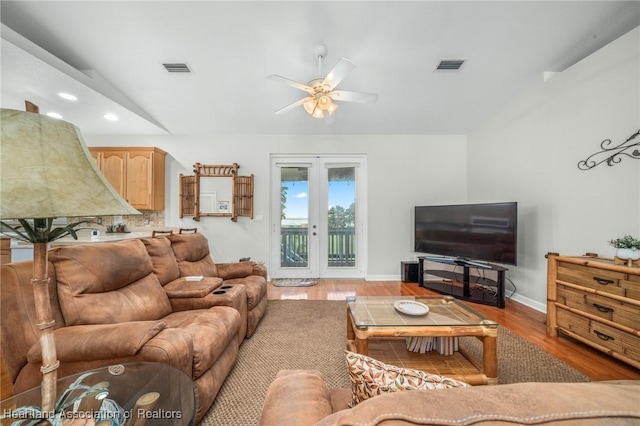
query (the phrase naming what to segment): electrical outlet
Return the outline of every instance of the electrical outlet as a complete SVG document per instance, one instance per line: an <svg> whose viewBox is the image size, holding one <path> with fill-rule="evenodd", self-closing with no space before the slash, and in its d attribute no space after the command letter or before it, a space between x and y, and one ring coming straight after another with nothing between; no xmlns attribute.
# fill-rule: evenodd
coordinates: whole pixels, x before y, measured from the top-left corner
<svg viewBox="0 0 640 426"><path fill-rule="evenodd" d="M99 225L102 225L102 217L97 217L96 219L96 223Z"/></svg>

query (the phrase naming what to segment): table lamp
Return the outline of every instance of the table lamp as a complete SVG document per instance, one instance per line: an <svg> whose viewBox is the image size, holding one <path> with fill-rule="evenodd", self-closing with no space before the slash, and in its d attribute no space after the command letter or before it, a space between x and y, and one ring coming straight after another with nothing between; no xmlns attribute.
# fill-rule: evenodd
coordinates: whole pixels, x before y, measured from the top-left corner
<svg viewBox="0 0 640 426"><path fill-rule="evenodd" d="M48 287L47 256L48 244L57 239L69 235L77 239L76 230L81 223L88 223L87 219L57 227L53 226L54 218L85 218L95 216L130 215L141 214L126 202L112 187L100 172L88 151L78 128L67 122L35 113L6 109L0 109L0 124L0 206L1 232L13 238L33 243L33 287L42 353L42 413L53 413L56 396L56 370L60 364L57 358L53 330L54 322L52 318ZM10 219L16 220L20 225L4 222Z"/></svg>

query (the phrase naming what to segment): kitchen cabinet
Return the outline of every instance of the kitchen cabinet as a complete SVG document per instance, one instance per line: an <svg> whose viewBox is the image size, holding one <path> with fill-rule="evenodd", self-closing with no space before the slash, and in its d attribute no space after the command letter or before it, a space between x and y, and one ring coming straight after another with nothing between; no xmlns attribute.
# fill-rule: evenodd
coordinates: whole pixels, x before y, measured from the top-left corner
<svg viewBox="0 0 640 426"><path fill-rule="evenodd" d="M137 210L165 210L165 162L166 152L154 147L137 147L133 148L117 147L90 147L89 149L101 172L119 194Z"/></svg>
<svg viewBox="0 0 640 426"><path fill-rule="evenodd" d="M11 239L6 237L2 237L1 239L0 237L0 264L4 264L9 263L12 261L11 256Z"/></svg>

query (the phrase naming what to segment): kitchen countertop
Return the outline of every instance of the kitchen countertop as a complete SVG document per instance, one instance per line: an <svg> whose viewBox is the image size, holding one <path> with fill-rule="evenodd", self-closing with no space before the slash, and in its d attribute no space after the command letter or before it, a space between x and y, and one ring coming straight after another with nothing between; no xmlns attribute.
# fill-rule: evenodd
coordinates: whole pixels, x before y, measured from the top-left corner
<svg viewBox="0 0 640 426"><path fill-rule="evenodd" d="M130 232L118 233L107 233L103 230L100 230L100 235L97 237L91 237L90 230L83 230L78 233L78 239L76 240L69 236L62 238L51 243L52 246L61 245L86 244L107 243L131 239L150 238L154 230L173 230L176 234L180 228L168 227L139 227L137 228L131 228Z"/></svg>
<svg viewBox="0 0 640 426"><path fill-rule="evenodd" d="M79 231L77 240L69 236L57 240L50 243L49 247L68 245L91 244L97 244L121 241L130 239L147 238L152 237L153 230L165 230L172 229L176 234L180 228L176 227L138 227L140 228L131 227L130 232L122 233L106 233L103 228L99 228L100 234L98 238L94 240L91 237L91 229L83 229ZM11 258L12 262L33 260L33 245L30 243L11 238Z"/></svg>
<svg viewBox="0 0 640 426"><path fill-rule="evenodd" d="M179 231L179 227L135 227L130 229L130 232L120 233L107 233L102 229L98 229L101 233L96 239L92 239L91 234L91 229L82 229L77 233L78 239L68 236L61 238L50 243L50 246L64 245L83 244L106 243L131 239L150 238L154 230L173 230L175 234ZM32 244L11 238L11 249L32 249Z"/></svg>
<svg viewBox="0 0 640 426"><path fill-rule="evenodd" d="M89 235L79 235L77 240L69 236L57 240L52 242L50 246L63 245L86 244L107 243L125 240L129 239L148 238L152 237L152 230L144 232L140 231L121 233L105 233L101 232L99 236L94 238Z"/></svg>

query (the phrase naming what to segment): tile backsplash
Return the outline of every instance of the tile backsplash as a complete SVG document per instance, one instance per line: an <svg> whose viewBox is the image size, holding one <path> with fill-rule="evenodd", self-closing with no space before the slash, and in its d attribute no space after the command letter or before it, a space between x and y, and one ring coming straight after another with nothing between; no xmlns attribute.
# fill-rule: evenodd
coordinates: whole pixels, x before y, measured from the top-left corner
<svg viewBox="0 0 640 426"><path fill-rule="evenodd" d="M142 215L123 216L122 221L127 227L132 228L145 227L143 226L161 227L165 226L164 219L164 211L144 211ZM114 216L106 216L101 218L103 226L114 225Z"/></svg>

